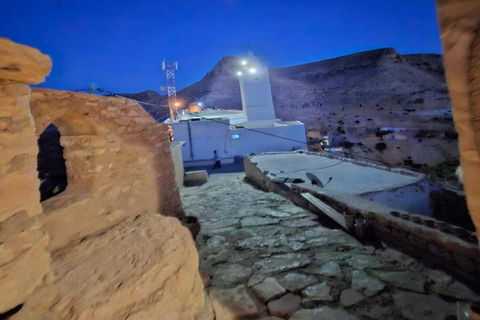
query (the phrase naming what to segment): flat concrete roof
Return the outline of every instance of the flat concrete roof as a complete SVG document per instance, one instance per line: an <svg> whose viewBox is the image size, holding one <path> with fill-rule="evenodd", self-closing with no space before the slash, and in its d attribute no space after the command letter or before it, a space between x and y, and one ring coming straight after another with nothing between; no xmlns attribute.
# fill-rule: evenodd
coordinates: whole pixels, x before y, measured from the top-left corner
<svg viewBox="0 0 480 320"><path fill-rule="evenodd" d="M424 179L424 175L420 174L416 175L412 175L399 173L376 168L372 166L360 165L345 159L334 159L319 155L309 155L305 153L293 153L260 154L252 156L251 160L257 163L258 168L282 178L299 178L309 182L306 173L309 172L318 177L323 184L327 183L330 176L333 179L326 185L325 189L349 194L360 195L372 192L377 192L401 187L416 183Z"/></svg>

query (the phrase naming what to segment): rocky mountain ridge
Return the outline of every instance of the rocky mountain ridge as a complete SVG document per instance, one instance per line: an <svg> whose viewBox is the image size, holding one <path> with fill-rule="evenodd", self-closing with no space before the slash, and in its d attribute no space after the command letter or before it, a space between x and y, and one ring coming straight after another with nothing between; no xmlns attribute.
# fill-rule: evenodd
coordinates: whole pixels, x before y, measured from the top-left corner
<svg viewBox="0 0 480 320"><path fill-rule="evenodd" d="M286 120L300 120L306 124L311 149L317 149L319 140L326 135L334 147L343 147L352 154L397 165L413 165L418 168L424 165L433 165L458 157L456 138L451 115L449 94L444 75L442 56L437 54L414 54L402 55L392 48L384 48L296 66L269 69L273 97L277 117ZM179 91L177 95L186 104L199 101L210 107L229 109L242 109L238 81L235 74L238 69L239 58L228 56L222 59L199 81ZM151 91L146 91L129 97L153 104L166 104L166 97ZM166 107L157 108L149 105L143 107L160 122L169 116Z"/></svg>

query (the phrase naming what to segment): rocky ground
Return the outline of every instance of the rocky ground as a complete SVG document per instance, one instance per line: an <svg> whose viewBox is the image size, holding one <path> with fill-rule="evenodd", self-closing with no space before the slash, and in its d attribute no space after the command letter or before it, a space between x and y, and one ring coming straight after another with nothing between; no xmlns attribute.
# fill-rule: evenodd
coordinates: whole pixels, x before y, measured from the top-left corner
<svg viewBox="0 0 480 320"><path fill-rule="evenodd" d="M326 221L320 222L316 216L276 194L263 192L244 182L244 173L213 174L206 185L182 189L182 197L186 213L198 217L202 226L197 242L200 259L200 268L211 278L208 290L217 320L244 319L289 319L293 320L334 319L392 319L433 320L456 319L456 301L472 300L480 302L480 297L465 286L441 271L428 268L414 259L380 243L361 243L344 231L337 229Z"/></svg>

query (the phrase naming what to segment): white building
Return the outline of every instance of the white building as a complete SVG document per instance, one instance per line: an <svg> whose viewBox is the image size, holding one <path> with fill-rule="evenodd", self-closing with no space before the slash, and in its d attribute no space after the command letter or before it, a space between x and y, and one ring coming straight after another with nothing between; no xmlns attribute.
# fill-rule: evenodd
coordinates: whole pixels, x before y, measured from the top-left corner
<svg viewBox="0 0 480 320"><path fill-rule="evenodd" d="M185 141L182 151L183 159L185 166L207 165L214 162L214 150L223 163L233 162L235 157L243 157L247 154L255 152L286 151L301 149L307 149L305 129L304 124L298 121L283 122L275 117L275 112L272 97L268 69L260 63L251 53L248 58L239 60L239 69L238 73L242 102L242 111L232 110L222 110L208 109L199 111L198 107L190 108L191 111L184 111L178 115L176 120L171 122L175 140L180 141Z"/></svg>

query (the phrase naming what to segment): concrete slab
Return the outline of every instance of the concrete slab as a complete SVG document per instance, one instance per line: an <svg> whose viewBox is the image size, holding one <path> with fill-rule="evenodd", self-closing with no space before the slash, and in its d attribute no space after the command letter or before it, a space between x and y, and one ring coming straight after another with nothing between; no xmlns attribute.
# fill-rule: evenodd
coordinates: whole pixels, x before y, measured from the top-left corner
<svg viewBox="0 0 480 320"><path fill-rule="evenodd" d="M315 155L310 155L303 153L278 153L274 154L261 154L252 156L251 161L257 163L258 168L282 178L299 178L309 182L306 174L309 172L315 174L325 185L331 176L332 180L324 188L344 193L357 195L388 190L402 187L416 183L424 179L424 175L410 175L388 171L368 166L364 166L348 161Z"/></svg>
<svg viewBox="0 0 480 320"><path fill-rule="evenodd" d="M198 186L208 182L208 175L206 170L202 170L198 171L195 171L185 172L184 181L184 185L187 186Z"/></svg>

